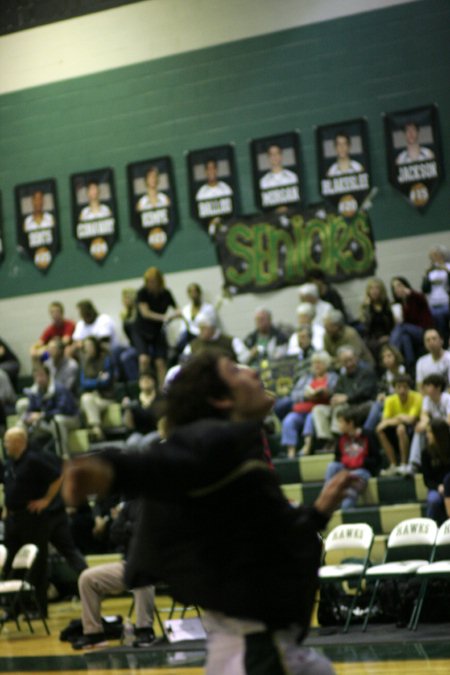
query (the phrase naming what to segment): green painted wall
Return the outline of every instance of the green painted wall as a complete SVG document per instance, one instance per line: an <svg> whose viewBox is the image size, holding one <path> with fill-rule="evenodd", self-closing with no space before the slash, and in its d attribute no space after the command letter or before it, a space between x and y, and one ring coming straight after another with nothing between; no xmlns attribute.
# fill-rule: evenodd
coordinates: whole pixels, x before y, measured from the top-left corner
<svg viewBox="0 0 450 675"><path fill-rule="evenodd" d="M439 104L444 147L450 147L448 121L450 117L450 3L446 0L427 0L210 48L20 92L0 97L0 182L3 198L6 258L0 267L0 298L136 277L148 266L156 264L165 272L216 265L216 255L208 237L190 217L184 151L234 141L243 213L254 211L248 142L251 138L298 128L301 134L308 201L318 199L314 137L314 125L362 116L368 119L374 184L381 188L371 213L375 236L379 240L448 230L448 179L424 215L418 214L387 183L381 113L433 102ZM162 257L153 252L129 228L125 164L165 153L174 159L181 225ZM103 266L99 266L76 246L71 234L69 174L110 165L115 171L120 223L120 240ZM16 184L54 176L58 183L63 250L45 277L16 253L13 189Z"/></svg>

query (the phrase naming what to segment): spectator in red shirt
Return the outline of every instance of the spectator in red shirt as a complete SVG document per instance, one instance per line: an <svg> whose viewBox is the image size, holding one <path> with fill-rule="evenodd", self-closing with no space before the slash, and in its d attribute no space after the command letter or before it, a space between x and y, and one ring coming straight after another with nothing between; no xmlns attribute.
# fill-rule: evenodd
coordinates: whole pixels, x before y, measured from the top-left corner
<svg viewBox="0 0 450 675"><path fill-rule="evenodd" d="M55 301L49 305L49 313L52 320L51 324L45 328L39 339L30 349L30 354L33 360L40 360L46 349L48 343L52 338L59 337L65 346L71 342L73 333L75 328L75 322L64 318L64 308L61 302Z"/></svg>
<svg viewBox="0 0 450 675"><path fill-rule="evenodd" d="M414 373L414 366L423 349L423 339L424 331L435 326L425 295L412 289L411 285L406 278L398 276L392 279L391 284L392 295L399 311L398 322L392 331L390 338L390 343L401 351L405 359L405 364L408 371Z"/></svg>

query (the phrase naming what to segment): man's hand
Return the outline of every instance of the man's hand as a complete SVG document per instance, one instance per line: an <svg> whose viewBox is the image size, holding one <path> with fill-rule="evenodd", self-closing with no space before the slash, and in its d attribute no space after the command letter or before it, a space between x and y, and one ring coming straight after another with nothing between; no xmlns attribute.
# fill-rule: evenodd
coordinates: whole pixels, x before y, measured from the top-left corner
<svg viewBox="0 0 450 675"><path fill-rule="evenodd" d="M327 516L331 516L335 509L337 509L346 495L347 490L351 487L356 486L361 483L361 479L345 469L338 473L329 481L325 484L319 496L314 503L316 510Z"/></svg>
<svg viewBox="0 0 450 675"><path fill-rule="evenodd" d="M48 500L44 497L43 498L32 500L28 502L27 508L29 512L38 514L42 512L49 504Z"/></svg>
<svg viewBox="0 0 450 675"><path fill-rule="evenodd" d="M62 495L66 504L70 506L76 506L80 504L90 495L96 495L103 496L107 494L112 486L114 479L114 471L111 465L97 457L92 456L76 458L67 463L64 472L62 491Z"/></svg>
<svg viewBox="0 0 450 675"><path fill-rule="evenodd" d="M344 394L334 394L331 399L330 403L332 407L334 407L347 403L348 399L348 396Z"/></svg>

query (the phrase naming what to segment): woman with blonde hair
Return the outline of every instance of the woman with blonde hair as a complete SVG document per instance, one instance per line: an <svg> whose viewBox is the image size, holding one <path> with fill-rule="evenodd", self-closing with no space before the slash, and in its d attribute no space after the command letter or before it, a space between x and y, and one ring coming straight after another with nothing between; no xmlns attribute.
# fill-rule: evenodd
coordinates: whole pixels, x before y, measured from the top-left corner
<svg viewBox="0 0 450 675"><path fill-rule="evenodd" d="M180 311L172 294L165 286L164 277L160 270L155 267L149 267L144 274L144 286L138 291L136 300L137 306L137 315L135 327L135 345L138 351L140 372L149 371L153 365L156 372L158 387L162 388L167 370L167 344L163 328L163 323L170 319L180 315Z"/></svg>
<svg viewBox="0 0 450 675"><path fill-rule="evenodd" d="M373 277L366 284L365 296L360 311L360 320L364 328L365 342L374 356L378 363L379 354L381 347L389 341L389 337L394 325L394 320L385 285L381 279Z"/></svg>

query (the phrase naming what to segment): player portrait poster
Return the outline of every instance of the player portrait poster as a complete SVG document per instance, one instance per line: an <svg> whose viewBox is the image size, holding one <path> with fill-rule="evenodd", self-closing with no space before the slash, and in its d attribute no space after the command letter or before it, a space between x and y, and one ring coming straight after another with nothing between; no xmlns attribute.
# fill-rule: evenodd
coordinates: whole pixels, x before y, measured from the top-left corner
<svg viewBox="0 0 450 675"><path fill-rule="evenodd" d="M105 260L118 238L117 212L114 185L113 171L109 168L105 168L71 175L72 202L73 234L79 243L97 263L101 263Z"/></svg>
<svg viewBox="0 0 450 675"><path fill-rule="evenodd" d="M389 178L391 184L404 195L411 205L420 210L425 209L444 176L443 158L439 131L438 112L436 105L429 105L412 109L385 114L385 136Z"/></svg>
<svg viewBox="0 0 450 675"><path fill-rule="evenodd" d="M41 272L47 272L60 249L59 222L57 200L56 183L55 179L45 179L31 183L19 185L15 187L17 240L19 251L29 257Z"/></svg>
<svg viewBox="0 0 450 675"><path fill-rule="evenodd" d="M256 139L251 142L251 152L255 198L259 208L264 211L286 207L298 206L303 199L303 191L301 183L300 162L300 150L298 133L290 132L264 138Z"/></svg>
<svg viewBox="0 0 450 675"><path fill-rule="evenodd" d="M211 227L233 216L236 211L236 177L234 165L234 149L232 145L225 145L205 149L192 151L188 153L187 157L191 199L191 209L193 217L201 222L203 226L208 227L211 234Z"/></svg>
<svg viewBox="0 0 450 675"><path fill-rule="evenodd" d="M172 235L177 224L177 215L175 189L171 159L167 156L154 159L128 164L128 175L129 197L132 226L141 238L147 242L148 246L158 253L162 252Z"/></svg>
<svg viewBox="0 0 450 675"><path fill-rule="evenodd" d="M345 217L351 217L358 211L371 189L371 183L367 129L366 121L362 118L317 127L316 134L319 177L319 187L321 196L336 208L339 214Z"/></svg>

